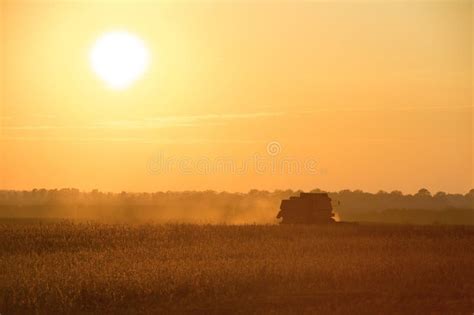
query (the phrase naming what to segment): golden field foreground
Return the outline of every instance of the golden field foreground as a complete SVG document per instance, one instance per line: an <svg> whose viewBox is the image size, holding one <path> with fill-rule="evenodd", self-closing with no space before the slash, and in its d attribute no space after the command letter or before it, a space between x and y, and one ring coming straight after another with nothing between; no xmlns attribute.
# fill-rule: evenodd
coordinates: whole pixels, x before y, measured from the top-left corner
<svg viewBox="0 0 474 315"><path fill-rule="evenodd" d="M49 313L158 313L184 312L195 313L375 313L472 314L474 309L474 227L361 225L303 226L248 225L244 226L204 225L110 225L95 223L58 222L54 223L15 222L0 223L0 311L2 315L28 312Z"/></svg>

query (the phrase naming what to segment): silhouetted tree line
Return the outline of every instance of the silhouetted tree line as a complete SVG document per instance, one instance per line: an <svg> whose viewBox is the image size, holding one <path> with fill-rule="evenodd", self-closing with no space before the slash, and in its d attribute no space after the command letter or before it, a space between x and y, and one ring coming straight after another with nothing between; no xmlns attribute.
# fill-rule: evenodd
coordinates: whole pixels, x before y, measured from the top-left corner
<svg viewBox="0 0 474 315"><path fill-rule="evenodd" d="M299 195L300 191L286 190L266 191L252 190L247 193L235 193L208 191L162 192L146 193L106 193L95 190L88 192L82 192L77 189L36 189L29 191L0 190L0 217L27 218L25 217L56 218L99 219L117 221L140 221L215 223L276 223L275 216L278 211L281 200L295 195ZM328 193L333 201L334 209L343 221L361 221L430 224L436 223L445 224L474 224L474 188L465 194L450 194L439 192L433 195L426 189L420 189L417 193L404 195L399 191L370 193L359 190L345 190ZM316 189L311 192L323 192Z"/></svg>

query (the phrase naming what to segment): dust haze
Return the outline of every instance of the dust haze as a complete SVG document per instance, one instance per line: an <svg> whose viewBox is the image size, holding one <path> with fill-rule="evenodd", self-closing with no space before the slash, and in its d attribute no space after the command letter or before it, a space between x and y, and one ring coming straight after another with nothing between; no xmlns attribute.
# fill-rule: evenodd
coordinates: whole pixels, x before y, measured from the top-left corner
<svg viewBox="0 0 474 315"><path fill-rule="evenodd" d="M106 222L127 223L182 223L205 224L277 224L276 214L279 210L281 200L298 195L300 191L287 190L267 191L252 190L247 193L237 193L206 191L165 192L145 193L108 193L95 190L88 192L82 192L76 189L36 189L29 191L18 191L6 190L0 191L0 218L23 218L90 220ZM358 190L344 190L337 192L330 192L336 220L343 221L374 222L412 224L459 224L474 225L474 189L465 194L450 194L439 192L433 194L426 189L420 189L417 193L404 195L400 191L369 193ZM311 192L323 192L319 188Z"/></svg>

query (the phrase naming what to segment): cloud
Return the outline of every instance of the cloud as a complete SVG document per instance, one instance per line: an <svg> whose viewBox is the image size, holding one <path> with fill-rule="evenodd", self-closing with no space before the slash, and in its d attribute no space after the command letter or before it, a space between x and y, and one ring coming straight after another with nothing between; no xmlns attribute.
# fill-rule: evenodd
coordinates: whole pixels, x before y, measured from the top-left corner
<svg viewBox="0 0 474 315"><path fill-rule="evenodd" d="M280 112L256 112L254 113L226 114L187 115L175 116L145 117L147 118L128 120L115 120L98 122L88 125L56 125L52 124L44 125L12 125L3 127L4 130L43 130L66 129L116 129L120 130L139 129L179 128L184 127L193 127L203 125L224 125L229 122L235 120L263 119L270 117L282 116L286 113Z"/></svg>
<svg viewBox="0 0 474 315"><path fill-rule="evenodd" d="M96 125L99 128L133 129L150 129L159 128L182 127L190 127L202 125L224 125L230 121L235 120L240 120L259 119L284 115L286 113L280 112L257 112L255 113L225 114L188 115L176 116L168 116L152 117L136 120L127 120L102 122Z"/></svg>
<svg viewBox="0 0 474 315"><path fill-rule="evenodd" d="M297 114L314 114L320 112L324 112L329 111L336 112L340 111L345 112L358 112L385 111L389 112L398 111L405 111L422 112L445 111L464 111L462 110L472 111L474 108L472 105L461 106L443 105L435 105L431 106L401 106L393 107L395 106L388 107L378 106L362 107L364 106L356 107L343 107L339 106L329 107L320 107L313 109L304 110L294 113Z"/></svg>
<svg viewBox="0 0 474 315"><path fill-rule="evenodd" d="M453 111L457 110L464 111L472 111L474 106L412 106L388 107L340 107L336 106L332 107L321 107L290 112L264 112L242 113L213 114L195 115L178 115L151 117L146 117L138 119L101 121L86 125L35 124L25 125L4 125L11 117L0 117L4 123L1 130L63 130L67 129L86 130L92 130L96 129L107 130L139 130L169 128L188 128L206 125L207 126L222 126L234 121L244 120L263 119L277 117L297 115L311 115L323 112L337 112L384 111Z"/></svg>
<svg viewBox="0 0 474 315"><path fill-rule="evenodd" d="M235 139L229 140L224 140L204 138L178 139L155 139L143 137L75 137L53 136L42 137L34 136L2 136L1 140L28 141L43 141L66 142L127 142L149 144L188 144L211 143L258 143L254 140Z"/></svg>

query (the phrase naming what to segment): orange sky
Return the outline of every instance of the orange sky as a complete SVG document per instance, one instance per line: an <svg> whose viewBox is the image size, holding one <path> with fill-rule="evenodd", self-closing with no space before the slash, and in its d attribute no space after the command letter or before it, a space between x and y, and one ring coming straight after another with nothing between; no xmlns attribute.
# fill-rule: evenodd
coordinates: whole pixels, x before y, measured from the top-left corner
<svg viewBox="0 0 474 315"><path fill-rule="evenodd" d="M371 191L400 189L410 193L424 186L432 191L465 192L473 187L472 131L472 5L470 1L415 1L255 2L230 3L226 2L92 1L16 1L2 1L1 11L0 126L0 189L18 189L70 187L111 191L206 190L246 191L250 189L361 189ZM151 64L145 76L128 89L117 91L107 89L91 70L88 55L95 40L103 33L119 29L132 32L144 40L151 52ZM267 152L267 144L276 141L279 151L273 156ZM288 164L300 166L297 171L284 168ZM160 161L167 161L172 165L165 169ZM219 166L223 160L230 170Z"/></svg>

